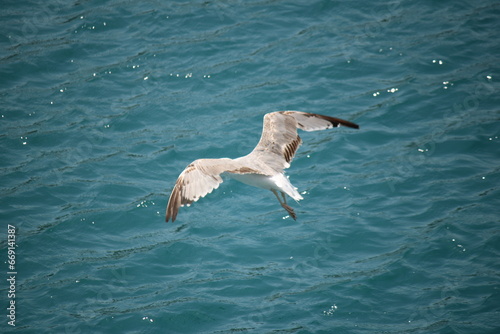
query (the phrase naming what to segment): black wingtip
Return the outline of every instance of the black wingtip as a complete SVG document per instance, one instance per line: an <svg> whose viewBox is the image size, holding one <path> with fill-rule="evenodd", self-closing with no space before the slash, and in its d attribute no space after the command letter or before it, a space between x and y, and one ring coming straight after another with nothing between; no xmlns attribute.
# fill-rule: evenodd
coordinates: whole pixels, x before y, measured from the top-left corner
<svg viewBox="0 0 500 334"><path fill-rule="evenodd" d="M351 122L339 118L318 114L308 114L311 116L318 117L328 121L335 127L343 126L356 129L359 129L359 125L355 123Z"/></svg>
<svg viewBox="0 0 500 334"><path fill-rule="evenodd" d="M360 128L358 124L350 122L346 122L341 125L349 127L351 128L358 129Z"/></svg>
<svg viewBox="0 0 500 334"><path fill-rule="evenodd" d="M336 120L338 123L337 127L338 126L340 125L356 129L359 129L359 125L355 123L340 119L336 119Z"/></svg>

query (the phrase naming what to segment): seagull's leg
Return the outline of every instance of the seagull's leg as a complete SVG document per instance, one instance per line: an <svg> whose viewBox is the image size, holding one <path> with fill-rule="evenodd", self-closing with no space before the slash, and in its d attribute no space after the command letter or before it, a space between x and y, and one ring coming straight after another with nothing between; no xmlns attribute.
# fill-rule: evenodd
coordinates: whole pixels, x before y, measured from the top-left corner
<svg viewBox="0 0 500 334"><path fill-rule="evenodd" d="M271 190L274 194L280 203L283 208L287 211L294 220L296 220L296 215L294 211L290 206L286 204L286 198L284 193L282 191L281 194L283 198L283 202L280 198L276 190L272 189Z"/></svg>
<svg viewBox="0 0 500 334"><path fill-rule="evenodd" d="M286 204L287 204L286 200L286 196L284 192L281 192L281 194L283 198L283 202Z"/></svg>
<svg viewBox="0 0 500 334"><path fill-rule="evenodd" d="M282 205L290 214L295 221L296 219L296 215L293 208L288 205L287 206L286 195L284 192L281 192L281 194L283 198L284 206L282 203Z"/></svg>

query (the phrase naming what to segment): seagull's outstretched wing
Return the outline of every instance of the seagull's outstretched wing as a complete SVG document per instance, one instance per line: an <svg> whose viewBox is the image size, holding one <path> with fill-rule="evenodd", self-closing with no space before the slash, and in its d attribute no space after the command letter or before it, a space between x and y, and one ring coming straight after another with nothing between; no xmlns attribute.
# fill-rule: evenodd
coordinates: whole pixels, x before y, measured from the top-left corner
<svg viewBox="0 0 500 334"><path fill-rule="evenodd" d="M265 162L267 166L272 168L279 173L284 169L289 167L292 160L302 141L297 132L297 128L306 131L315 131L327 129L340 126L345 126L353 128L360 128L357 124L340 119L328 116L297 111L280 111L266 114L264 117L263 131L259 142L252 152L245 159Z"/></svg>
<svg viewBox="0 0 500 334"><path fill-rule="evenodd" d="M256 171L239 165L231 159L225 158L219 159L202 159L196 160L187 166L179 176L170 196L166 211L166 223L172 218L172 222L175 221L179 208L185 205L189 205L208 194L219 187L223 180L220 174L226 172L239 174L256 173Z"/></svg>

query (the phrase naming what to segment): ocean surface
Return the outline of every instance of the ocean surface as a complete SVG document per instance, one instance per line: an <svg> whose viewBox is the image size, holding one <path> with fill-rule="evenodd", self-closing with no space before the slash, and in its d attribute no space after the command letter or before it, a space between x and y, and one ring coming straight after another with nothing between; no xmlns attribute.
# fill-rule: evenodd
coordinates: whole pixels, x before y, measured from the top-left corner
<svg viewBox="0 0 500 334"><path fill-rule="evenodd" d="M177 1L41 1L6 0L0 12L0 333L203 333L500 333L500 3L496 1L281 1L277 0ZM279 110L298 110L338 117L360 124L360 130L341 128L300 134L304 142L287 173L304 198L300 203L289 202L298 214L297 222L287 216L272 193L229 180L208 196L180 211L175 223L165 223L165 208L176 178L189 163L198 158L237 157L249 153L260 138L263 114Z"/></svg>

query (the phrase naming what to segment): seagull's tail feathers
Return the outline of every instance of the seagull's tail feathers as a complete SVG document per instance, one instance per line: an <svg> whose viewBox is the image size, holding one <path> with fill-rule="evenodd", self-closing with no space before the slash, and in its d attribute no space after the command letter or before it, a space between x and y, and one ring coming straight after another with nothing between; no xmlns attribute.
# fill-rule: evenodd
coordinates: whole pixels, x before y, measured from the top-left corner
<svg viewBox="0 0 500 334"><path fill-rule="evenodd" d="M304 198L298 193L297 188L296 188L291 184L289 180L284 174L280 173L278 173L271 178L274 183L275 183L277 187L275 189L279 191L285 192L286 194L298 202Z"/></svg>

